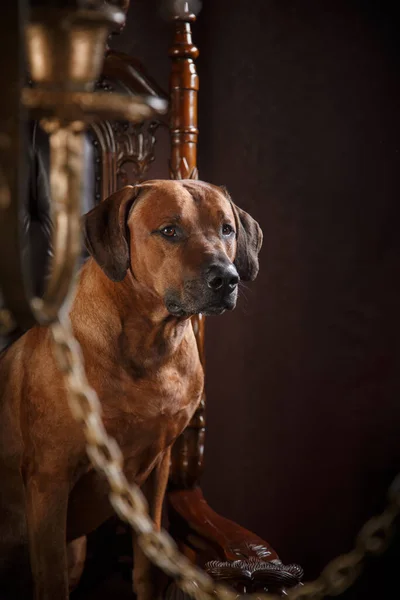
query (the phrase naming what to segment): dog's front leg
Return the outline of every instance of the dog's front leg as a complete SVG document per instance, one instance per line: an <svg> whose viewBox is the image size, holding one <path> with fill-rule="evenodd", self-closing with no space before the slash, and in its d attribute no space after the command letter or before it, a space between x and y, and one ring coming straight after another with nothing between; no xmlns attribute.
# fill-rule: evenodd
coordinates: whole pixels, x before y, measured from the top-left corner
<svg viewBox="0 0 400 600"><path fill-rule="evenodd" d="M137 596L137 600L156 600L160 597L165 580L163 574L147 559L136 540L136 535L133 536L134 558L133 583L135 593ZM153 470L143 486L142 490L148 500L149 508L149 513L155 524L156 529L159 531L161 526L163 502L168 481L170 466L170 449L167 449L158 464Z"/></svg>
<svg viewBox="0 0 400 600"><path fill-rule="evenodd" d="M39 473L31 474L26 481L26 499L31 561L35 592L35 600L67 600L69 596L68 591L68 581L66 543L66 522L69 486L67 477L62 477L59 472L49 474Z"/></svg>

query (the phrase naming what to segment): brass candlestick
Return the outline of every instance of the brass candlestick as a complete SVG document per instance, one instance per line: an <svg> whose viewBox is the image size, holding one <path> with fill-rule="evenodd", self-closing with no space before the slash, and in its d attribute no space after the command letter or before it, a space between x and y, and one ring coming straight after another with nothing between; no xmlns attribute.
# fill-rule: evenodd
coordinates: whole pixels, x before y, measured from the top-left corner
<svg viewBox="0 0 400 600"><path fill-rule="evenodd" d="M68 298L80 249L80 208L82 185L84 130L91 121L101 119L117 119L138 122L166 109L166 102L154 97L145 99L94 91L95 83L100 76L106 43L110 30L123 27L126 13L118 6L99 1L90 3L92 8L87 9L44 7L33 11L30 21L24 24L27 56L33 88L22 89L21 105L40 120L42 126L50 137L50 156L51 168L50 179L52 220L53 224L52 257L46 288L42 298L32 297L22 277L2 277L2 288L8 307L14 315L16 321L26 327L35 323L48 324L53 321ZM6 209L2 224L5 231L11 220L15 232L18 218L18 198L12 198L11 203L0 202L0 218L3 203ZM3 326L13 324L9 312L3 312ZM1 187L1 193L6 198L9 190L6 182Z"/></svg>

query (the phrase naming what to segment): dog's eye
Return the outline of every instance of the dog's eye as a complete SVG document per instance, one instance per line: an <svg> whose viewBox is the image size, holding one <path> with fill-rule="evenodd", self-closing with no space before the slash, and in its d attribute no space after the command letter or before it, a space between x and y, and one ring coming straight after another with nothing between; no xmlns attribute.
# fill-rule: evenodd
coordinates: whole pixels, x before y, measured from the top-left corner
<svg viewBox="0 0 400 600"><path fill-rule="evenodd" d="M234 230L231 225L227 224L223 224L222 229L222 233L224 236L228 236L232 234Z"/></svg>
<svg viewBox="0 0 400 600"><path fill-rule="evenodd" d="M167 226L160 230L161 234L165 236L166 237L175 237L177 236L177 232L175 227L173 226Z"/></svg>

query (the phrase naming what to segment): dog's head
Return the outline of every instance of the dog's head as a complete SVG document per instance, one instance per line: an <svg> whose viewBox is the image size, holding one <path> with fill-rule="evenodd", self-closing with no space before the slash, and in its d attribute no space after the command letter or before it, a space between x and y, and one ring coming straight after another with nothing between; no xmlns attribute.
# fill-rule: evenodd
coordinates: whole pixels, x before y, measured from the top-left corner
<svg viewBox="0 0 400 600"><path fill-rule="evenodd" d="M189 180L172 181L164 180L154 180L133 187L127 186L98 205L84 217L84 227L86 244L90 253L109 278L114 281L122 281L130 269L136 280L157 295L172 315L182 317L200 313L207 315L220 314L226 309L233 309L236 304L239 280L254 280L258 272L258 255L262 242L262 232L256 221L233 203L225 189L199 181Z"/></svg>

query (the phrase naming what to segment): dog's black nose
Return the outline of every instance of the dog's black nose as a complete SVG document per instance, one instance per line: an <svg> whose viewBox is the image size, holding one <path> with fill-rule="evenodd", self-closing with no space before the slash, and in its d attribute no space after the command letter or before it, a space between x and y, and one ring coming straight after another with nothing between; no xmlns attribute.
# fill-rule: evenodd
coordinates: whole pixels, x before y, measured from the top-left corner
<svg viewBox="0 0 400 600"><path fill-rule="evenodd" d="M234 291L237 286L239 281L239 277L235 267L233 265L225 266L215 265L209 268L206 278L208 287L214 291L219 291L219 290L230 293Z"/></svg>

